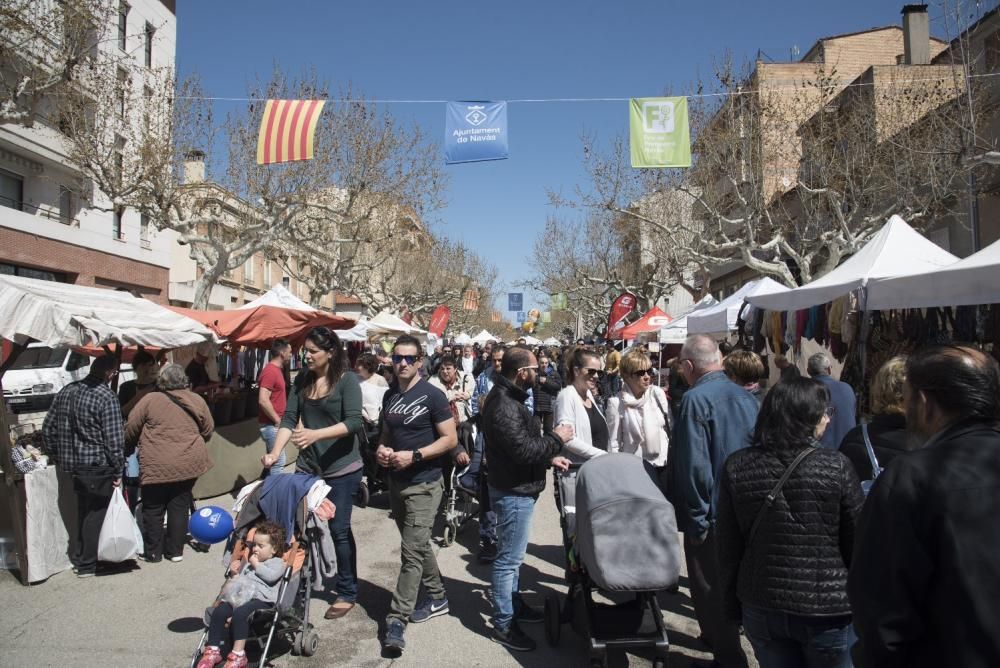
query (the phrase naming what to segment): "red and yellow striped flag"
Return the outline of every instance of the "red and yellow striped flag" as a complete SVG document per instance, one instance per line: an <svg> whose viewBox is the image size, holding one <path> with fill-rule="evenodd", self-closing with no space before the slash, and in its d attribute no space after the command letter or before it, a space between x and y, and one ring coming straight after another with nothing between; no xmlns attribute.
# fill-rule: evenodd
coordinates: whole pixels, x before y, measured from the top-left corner
<svg viewBox="0 0 1000 668"><path fill-rule="evenodd" d="M477 288L469 288L464 292L463 307L464 310L474 311L479 309L479 294Z"/></svg>
<svg viewBox="0 0 1000 668"><path fill-rule="evenodd" d="M318 119L325 103L325 100L267 100L259 132L257 152L257 163L261 165L284 162L313 159L315 129Z"/></svg>
<svg viewBox="0 0 1000 668"><path fill-rule="evenodd" d="M497 310L493 310L491 316L491 320L498 323L502 321L502 313Z"/></svg>

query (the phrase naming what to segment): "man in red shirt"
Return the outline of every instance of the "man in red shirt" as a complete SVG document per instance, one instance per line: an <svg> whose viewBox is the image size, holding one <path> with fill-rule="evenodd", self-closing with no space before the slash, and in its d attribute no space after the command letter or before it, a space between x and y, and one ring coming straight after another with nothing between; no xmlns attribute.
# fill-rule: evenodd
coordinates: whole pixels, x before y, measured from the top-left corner
<svg viewBox="0 0 1000 668"><path fill-rule="evenodd" d="M283 339L277 339L271 344L270 359L262 371L258 379L259 391L259 409L258 418L261 436L265 443L267 454L272 451L277 433L287 402L287 395L284 371L293 356L290 343ZM270 469L264 471L265 477L269 473L282 473L285 463L285 454L283 450Z"/></svg>

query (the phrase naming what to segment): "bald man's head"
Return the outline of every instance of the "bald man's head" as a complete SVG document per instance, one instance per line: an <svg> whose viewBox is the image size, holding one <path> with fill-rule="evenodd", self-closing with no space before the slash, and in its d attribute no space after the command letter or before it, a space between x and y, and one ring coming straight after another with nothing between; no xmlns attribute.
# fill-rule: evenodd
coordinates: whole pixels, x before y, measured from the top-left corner
<svg viewBox="0 0 1000 668"><path fill-rule="evenodd" d="M687 377L688 382L692 384L702 376L710 372L722 370L722 357L717 342L710 336L702 334L689 336L682 347L679 357L682 370L689 369L689 371L684 371Z"/></svg>

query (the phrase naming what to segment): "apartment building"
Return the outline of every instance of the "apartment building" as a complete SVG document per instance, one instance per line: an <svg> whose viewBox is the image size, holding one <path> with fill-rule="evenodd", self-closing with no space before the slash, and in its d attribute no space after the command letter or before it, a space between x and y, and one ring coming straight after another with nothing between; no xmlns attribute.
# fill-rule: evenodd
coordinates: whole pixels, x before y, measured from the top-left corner
<svg viewBox="0 0 1000 668"><path fill-rule="evenodd" d="M168 276L174 242L169 236L155 231L144 216L128 208L116 210L90 186L69 159L66 138L54 113L47 114L44 106L31 127L10 123L0 124L0 273L101 287L128 289L161 303L168 302ZM176 46L175 2L171 0L115 1L106 32L109 38L98 42L95 48L108 50L116 58L132 58L137 69L174 66ZM39 54L19 54L26 59ZM141 77L134 84L141 87Z"/></svg>

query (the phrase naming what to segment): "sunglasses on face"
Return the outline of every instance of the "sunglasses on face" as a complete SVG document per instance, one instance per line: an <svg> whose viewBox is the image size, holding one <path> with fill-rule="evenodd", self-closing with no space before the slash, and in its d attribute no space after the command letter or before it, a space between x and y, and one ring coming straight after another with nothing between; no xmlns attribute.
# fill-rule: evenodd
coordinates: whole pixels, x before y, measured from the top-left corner
<svg viewBox="0 0 1000 668"><path fill-rule="evenodd" d="M646 376L652 376L653 372L651 368L646 368L648 369L638 370L632 373L633 376L640 378Z"/></svg>
<svg viewBox="0 0 1000 668"><path fill-rule="evenodd" d="M588 378L593 378L597 376L601 373L601 369L587 368L583 368L582 371L585 372Z"/></svg>
<svg viewBox="0 0 1000 668"><path fill-rule="evenodd" d="M392 362L397 365L404 361L409 365L413 365L420 359L420 355L405 355L393 354L391 357Z"/></svg>

